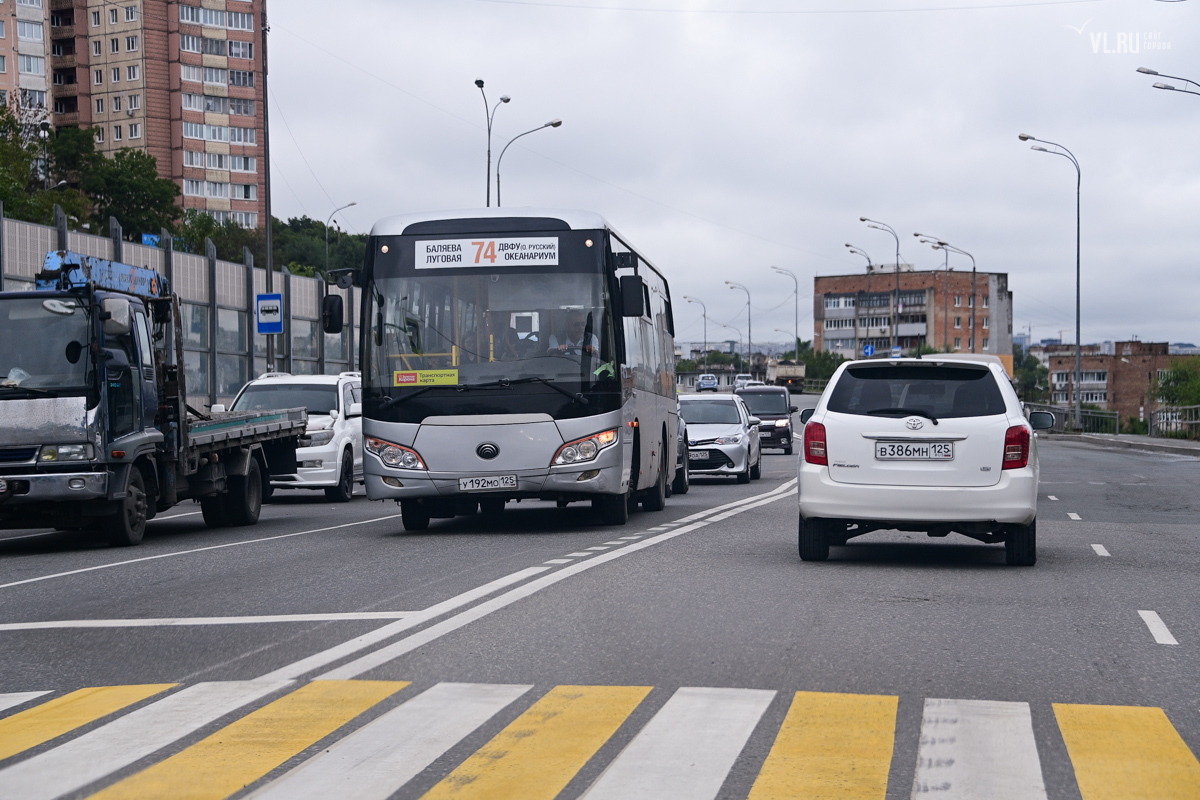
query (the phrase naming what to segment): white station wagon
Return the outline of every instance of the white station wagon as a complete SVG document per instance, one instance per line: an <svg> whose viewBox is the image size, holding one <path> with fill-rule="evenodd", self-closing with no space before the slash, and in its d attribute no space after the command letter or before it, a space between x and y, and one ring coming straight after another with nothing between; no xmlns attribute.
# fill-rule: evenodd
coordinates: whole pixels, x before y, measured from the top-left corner
<svg viewBox="0 0 1200 800"><path fill-rule="evenodd" d="M1053 426L1053 414L1035 411L1028 422L1000 360L993 356L931 356L924 358L848 362L838 368L815 409L804 414L803 456L799 470L799 554L804 561L826 560L830 545L841 545L853 537L881 529L920 531L939 537L956 532L986 543L1004 543L1008 565L1031 566L1036 562L1036 523L1039 470L1034 430Z"/></svg>

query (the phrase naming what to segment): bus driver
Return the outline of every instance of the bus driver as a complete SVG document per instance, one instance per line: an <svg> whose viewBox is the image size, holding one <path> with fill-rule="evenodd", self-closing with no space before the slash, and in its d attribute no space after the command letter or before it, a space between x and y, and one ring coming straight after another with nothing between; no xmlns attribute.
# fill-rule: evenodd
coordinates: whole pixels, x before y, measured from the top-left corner
<svg viewBox="0 0 1200 800"><path fill-rule="evenodd" d="M547 350L561 352L576 356L586 353L594 356L599 354L599 339L593 332L585 338L587 323L587 316L582 309L573 309L568 312L566 327L566 334L562 342L553 334L549 337Z"/></svg>

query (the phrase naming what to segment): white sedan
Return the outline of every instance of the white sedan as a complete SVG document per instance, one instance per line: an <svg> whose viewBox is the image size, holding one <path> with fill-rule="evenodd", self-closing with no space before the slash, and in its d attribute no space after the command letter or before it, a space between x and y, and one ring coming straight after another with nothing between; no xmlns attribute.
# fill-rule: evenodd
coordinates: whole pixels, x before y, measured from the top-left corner
<svg viewBox="0 0 1200 800"><path fill-rule="evenodd" d="M986 543L1004 542L1008 565L1031 566L1036 562L1036 521L1039 471L1035 431L1053 426L1053 414L1035 411L1028 421L998 357L933 357L844 363L838 368L815 409L804 414L803 455L799 470L799 553L804 561L826 560L831 544L842 545L850 538L881 529L927 532L932 537L956 532Z"/></svg>

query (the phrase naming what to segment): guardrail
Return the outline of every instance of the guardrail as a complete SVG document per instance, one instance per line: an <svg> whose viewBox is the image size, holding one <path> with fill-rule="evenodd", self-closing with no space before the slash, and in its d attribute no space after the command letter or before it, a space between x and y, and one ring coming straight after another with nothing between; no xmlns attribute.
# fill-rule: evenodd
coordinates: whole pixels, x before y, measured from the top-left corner
<svg viewBox="0 0 1200 800"><path fill-rule="evenodd" d="M828 379L804 379L803 392L810 394L818 394L823 393L828 383Z"/></svg>
<svg viewBox="0 0 1200 800"><path fill-rule="evenodd" d="M1081 428L1077 431L1082 433L1118 434L1120 430L1120 412L1089 409L1081 409ZM1026 411L1044 411L1052 413L1056 419L1052 432L1057 433L1075 432L1073 407L1032 403L1026 402L1025 407Z"/></svg>
<svg viewBox="0 0 1200 800"><path fill-rule="evenodd" d="M1190 406L1162 407L1152 412L1150 418L1149 432L1151 436L1166 438L1200 439L1200 405Z"/></svg>

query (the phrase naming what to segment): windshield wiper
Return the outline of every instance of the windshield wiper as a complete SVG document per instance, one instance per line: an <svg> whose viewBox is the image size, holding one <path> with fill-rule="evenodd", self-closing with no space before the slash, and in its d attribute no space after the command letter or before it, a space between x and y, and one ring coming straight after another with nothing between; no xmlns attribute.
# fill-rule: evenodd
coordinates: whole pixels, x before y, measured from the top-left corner
<svg viewBox="0 0 1200 800"><path fill-rule="evenodd" d="M0 391L12 391L25 392L50 397L58 397L57 393L48 390L32 387L14 386L0 385Z"/></svg>
<svg viewBox="0 0 1200 800"><path fill-rule="evenodd" d="M404 402L429 391L434 388L443 388L435 386L425 386L405 395L395 396L387 398L380 403L379 410L384 411L400 403Z"/></svg>
<svg viewBox="0 0 1200 800"><path fill-rule="evenodd" d="M518 384L541 383L549 387L586 407L590 402L580 393L573 393L550 380L539 375L515 379L501 379L485 383L471 384L460 384L456 389L463 391L478 388L494 388L498 387L505 388Z"/></svg>
<svg viewBox="0 0 1200 800"><path fill-rule="evenodd" d="M938 425L938 419L932 414L924 410L907 408L884 408L880 409L876 409L865 412L868 415L875 415L892 414L921 416L930 419L934 425Z"/></svg>

